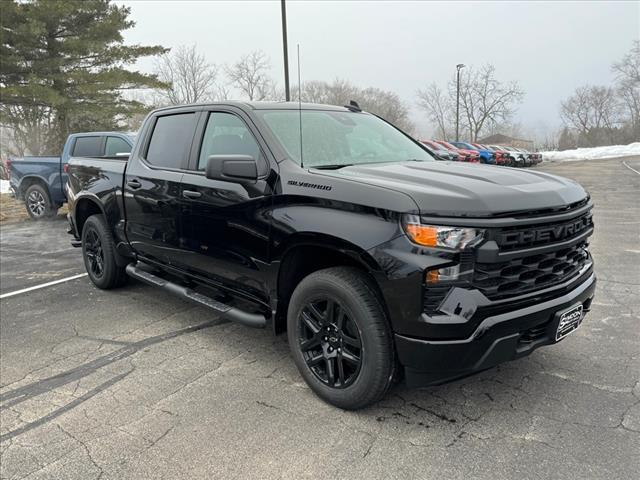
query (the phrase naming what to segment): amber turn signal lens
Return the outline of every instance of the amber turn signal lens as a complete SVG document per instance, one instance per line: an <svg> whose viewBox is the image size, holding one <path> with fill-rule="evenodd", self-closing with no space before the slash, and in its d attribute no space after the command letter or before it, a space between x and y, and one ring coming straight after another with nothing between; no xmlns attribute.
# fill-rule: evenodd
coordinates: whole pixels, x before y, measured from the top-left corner
<svg viewBox="0 0 640 480"><path fill-rule="evenodd" d="M431 270L427 271L425 276L425 280L427 284L434 284L438 283L439 278L439 274L438 270Z"/></svg>
<svg viewBox="0 0 640 480"><path fill-rule="evenodd" d="M437 244L437 228L430 226L426 226L414 224L407 224L405 227L406 232L408 235L414 242L424 246L435 247Z"/></svg>

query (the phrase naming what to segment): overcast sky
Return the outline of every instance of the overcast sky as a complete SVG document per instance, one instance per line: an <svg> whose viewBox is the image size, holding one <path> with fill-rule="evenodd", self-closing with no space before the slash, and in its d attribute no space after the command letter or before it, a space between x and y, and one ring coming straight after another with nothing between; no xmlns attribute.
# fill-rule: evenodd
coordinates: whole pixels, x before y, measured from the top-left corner
<svg viewBox="0 0 640 480"><path fill-rule="evenodd" d="M287 7L291 78L296 76L295 46L299 43L301 50L302 80L331 80L340 77L363 87L372 86L397 92L409 106L415 105L415 91L433 81L444 85L459 63L477 66L488 62L496 66L498 78L518 81L527 94L515 117L531 135L541 133L544 125L559 126L559 103L582 84L608 84L612 81L611 64L628 52L634 39L640 39L640 2L513 2L289 1ZM125 34L127 43L158 44L168 47L194 44L213 63L230 63L254 49L263 49L271 59L274 78L283 85L282 44L279 1L161 1L139 0L118 2L129 6L136 26ZM412 117L423 135L428 133L423 113L412 106ZM139 64L144 70L152 68L149 61Z"/></svg>

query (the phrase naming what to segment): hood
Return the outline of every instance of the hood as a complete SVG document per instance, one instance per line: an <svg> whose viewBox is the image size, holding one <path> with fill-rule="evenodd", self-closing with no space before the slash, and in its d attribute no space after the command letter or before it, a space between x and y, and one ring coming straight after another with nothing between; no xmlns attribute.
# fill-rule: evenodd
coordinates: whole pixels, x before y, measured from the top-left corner
<svg viewBox="0 0 640 480"><path fill-rule="evenodd" d="M588 195L579 184L571 180L542 172L521 170L495 166L454 162L437 162L412 162L373 164L345 167L338 170L314 170L314 174L350 179L402 192L412 197L423 215L482 217L508 212L545 209L564 206L584 199Z"/></svg>

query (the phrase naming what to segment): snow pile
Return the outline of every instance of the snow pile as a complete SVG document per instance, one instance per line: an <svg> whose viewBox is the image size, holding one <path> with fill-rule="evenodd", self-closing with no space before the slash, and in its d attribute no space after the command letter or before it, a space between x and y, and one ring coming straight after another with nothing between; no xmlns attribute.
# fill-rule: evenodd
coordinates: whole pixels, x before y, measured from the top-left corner
<svg viewBox="0 0 640 480"><path fill-rule="evenodd" d="M0 180L0 193L4 194L5 193L9 193L9 188L10 184L8 180Z"/></svg>
<svg viewBox="0 0 640 480"><path fill-rule="evenodd" d="M541 152L544 160L553 161L566 161L589 160L593 160L631 156L640 156L640 142L636 142L628 145L619 145L588 148L580 148L572 150L558 151Z"/></svg>

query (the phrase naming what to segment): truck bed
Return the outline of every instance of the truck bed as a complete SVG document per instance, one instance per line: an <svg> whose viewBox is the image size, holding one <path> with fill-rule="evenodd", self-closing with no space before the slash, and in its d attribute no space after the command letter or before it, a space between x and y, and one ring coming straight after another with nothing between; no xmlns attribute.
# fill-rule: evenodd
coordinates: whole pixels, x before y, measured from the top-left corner
<svg viewBox="0 0 640 480"><path fill-rule="evenodd" d="M118 222L123 221L124 217L124 210L122 198L122 192L124 173L127 162L127 158L105 158L71 157L69 161L69 180L67 186L67 195L72 196L74 192L92 191L99 192L99 197L107 215Z"/></svg>

